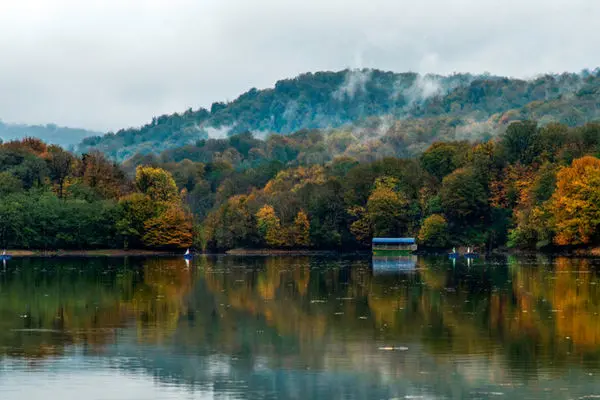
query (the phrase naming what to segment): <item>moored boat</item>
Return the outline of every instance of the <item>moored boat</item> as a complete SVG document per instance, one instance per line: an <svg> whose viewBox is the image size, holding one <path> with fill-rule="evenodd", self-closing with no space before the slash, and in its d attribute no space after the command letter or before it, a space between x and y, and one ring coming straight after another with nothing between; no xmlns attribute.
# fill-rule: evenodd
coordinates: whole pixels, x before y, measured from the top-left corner
<svg viewBox="0 0 600 400"><path fill-rule="evenodd" d="M384 256L388 257L393 256L405 256L413 254L413 252L417 250L417 247L415 238L373 238L372 243L372 250L373 256Z"/></svg>

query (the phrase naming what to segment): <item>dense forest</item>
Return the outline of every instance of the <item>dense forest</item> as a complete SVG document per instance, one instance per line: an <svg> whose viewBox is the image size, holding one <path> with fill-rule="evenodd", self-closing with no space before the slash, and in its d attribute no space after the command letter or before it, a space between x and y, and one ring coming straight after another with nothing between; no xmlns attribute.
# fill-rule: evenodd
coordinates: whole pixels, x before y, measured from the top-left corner
<svg viewBox="0 0 600 400"><path fill-rule="evenodd" d="M401 147L405 155L416 156L435 140L478 140L483 135L496 136L504 131L507 124L517 120L536 120L542 125L555 122L574 127L600 118L598 99L600 91L600 70L542 76L529 80L524 80L486 75L458 74L447 76L387 72L365 69L310 73L277 82L273 88L261 90L251 89L230 103L215 102L209 109L188 110L183 113L159 116L143 127L124 129L115 133L87 138L79 146L79 152L101 151L111 159L123 161L137 154L149 154L177 148L210 138L222 138L250 131L257 137L264 137L273 133L290 134L304 129L337 130L361 137L367 134ZM408 139L410 143L398 143Z"/></svg>
<svg viewBox="0 0 600 400"><path fill-rule="evenodd" d="M48 143L62 146L68 148L74 147L87 137L98 135L97 132L81 129L61 127L54 124L40 125L9 124L0 121L0 141L20 140L29 137L36 137Z"/></svg>
<svg viewBox="0 0 600 400"><path fill-rule="evenodd" d="M302 130L289 135L272 135L262 141L248 132L221 139L210 139L155 155L138 154L120 165L96 151L79 156L32 138L0 144L0 243L3 247L44 249L121 248L175 249L193 246L200 250L220 251L238 247L280 248L353 249L368 245L372 236L416 236L423 247L440 248L466 244L488 249L506 246L535 249L569 246L591 246L600 244L600 124L590 123L576 127L556 123L540 124L533 121L512 122L497 138L486 134L476 141L457 140L435 141L411 157L404 144L383 138L364 141L345 131ZM405 140L418 135L413 128Z"/></svg>

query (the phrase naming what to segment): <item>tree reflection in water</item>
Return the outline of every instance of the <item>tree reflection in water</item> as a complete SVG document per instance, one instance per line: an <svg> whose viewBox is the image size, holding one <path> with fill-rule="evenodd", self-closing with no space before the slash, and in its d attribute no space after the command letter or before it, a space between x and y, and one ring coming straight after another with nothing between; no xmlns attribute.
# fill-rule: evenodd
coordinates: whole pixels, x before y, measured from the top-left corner
<svg viewBox="0 0 600 400"><path fill-rule="evenodd" d="M380 395L404 393L401 388L419 388L435 394L456 393L489 386L534 388L542 381L574 379L571 370L597 371L600 340L600 295L598 287L598 264L593 260L557 258L478 260L471 265L436 257L414 259L414 267L397 272L378 273L369 259L350 257L205 257L194 260L188 268L182 259L14 259L0 276L0 347L5 359L25 359L31 361L60 357L74 347L82 350L84 355L111 359L116 353L128 355L119 368L143 368L168 380L201 385L215 379L215 374L256 379L265 371L285 371L301 381L307 372L361 377L389 389ZM571 386L587 387L579 377Z"/></svg>

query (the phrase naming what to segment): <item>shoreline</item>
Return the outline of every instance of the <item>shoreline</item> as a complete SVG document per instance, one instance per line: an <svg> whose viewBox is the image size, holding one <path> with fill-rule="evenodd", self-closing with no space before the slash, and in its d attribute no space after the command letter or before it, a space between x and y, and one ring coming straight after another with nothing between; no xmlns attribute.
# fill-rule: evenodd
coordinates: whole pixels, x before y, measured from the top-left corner
<svg viewBox="0 0 600 400"><path fill-rule="evenodd" d="M167 251L130 249L132 250L113 249L69 250L28 250L16 249L14 250L7 250L7 254L14 258L33 257L51 258L57 257L172 257L183 256L183 249L181 252ZM212 255L247 256L325 256L372 255L371 249L359 250L321 250L299 249L250 249L238 248L219 253L192 253L196 256ZM586 249L573 249L553 252L507 249L496 249L489 253L480 253L481 256L531 256L542 255L552 257L595 258L600 258L600 246ZM411 255L415 256L446 256L448 252L418 250Z"/></svg>
<svg viewBox="0 0 600 400"><path fill-rule="evenodd" d="M232 249L225 252L224 255L241 256L307 256L330 255L364 254L369 251L347 251L325 250L316 250L296 249L298 250L291 249L287 250L277 249L241 249Z"/></svg>
<svg viewBox="0 0 600 400"><path fill-rule="evenodd" d="M145 250L138 250L94 249L92 250L47 250L7 250L7 254L14 258L29 257L41 257L45 258L60 257L123 257L132 256L136 257L149 256L175 256L179 253L161 251Z"/></svg>

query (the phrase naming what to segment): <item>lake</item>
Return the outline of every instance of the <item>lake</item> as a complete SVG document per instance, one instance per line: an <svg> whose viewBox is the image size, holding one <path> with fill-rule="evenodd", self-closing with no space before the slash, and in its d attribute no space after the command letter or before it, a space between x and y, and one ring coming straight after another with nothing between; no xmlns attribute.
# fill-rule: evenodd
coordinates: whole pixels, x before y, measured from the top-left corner
<svg viewBox="0 0 600 400"><path fill-rule="evenodd" d="M182 259L156 258L12 259L0 271L0 399L80 400L245 398L254 399L361 399L587 399L600 397L600 260L537 257L460 260L431 257L373 261L368 257L251 257L205 256L187 263Z"/></svg>

